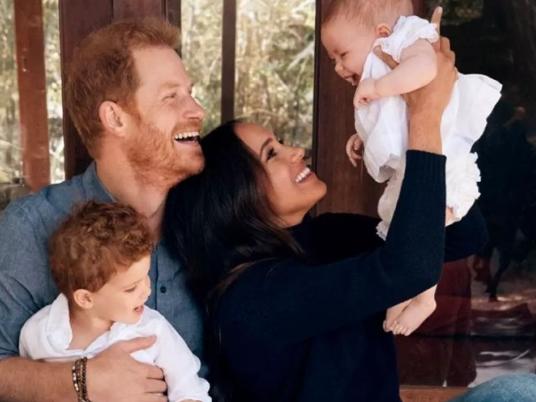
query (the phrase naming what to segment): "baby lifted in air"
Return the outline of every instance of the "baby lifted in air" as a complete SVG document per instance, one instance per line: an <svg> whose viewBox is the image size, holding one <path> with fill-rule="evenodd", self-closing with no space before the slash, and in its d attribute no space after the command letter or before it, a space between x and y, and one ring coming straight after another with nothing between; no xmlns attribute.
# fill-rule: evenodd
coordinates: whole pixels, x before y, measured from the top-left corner
<svg viewBox="0 0 536 402"><path fill-rule="evenodd" d="M363 160L369 174L378 182L388 182L379 202L377 211L381 219L376 231L381 238L386 238L399 194L404 174L408 124L405 102L401 95L425 86L435 78L437 70L436 56L432 43L438 40L439 36L435 25L414 15L411 0L333 0L324 14L321 32L322 42L330 58L334 61L336 73L351 84L357 87L354 98L356 134L349 138L346 149L351 162L355 165L358 158L357 150L363 146ZM481 177L476 163L476 155L470 152L472 145L482 134L486 125L486 120L500 96L501 84L486 76L473 74L467 75L459 74L449 103L442 117L441 128L443 151L447 158L446 169L447 216L446 225L459 221L469 210L479 195L477 183ZM387 312L383 328L396 334L410 335L435 309L435 286L412 299L392 307ZM372 51L377 47L399 64L393 70Z"/></svg>

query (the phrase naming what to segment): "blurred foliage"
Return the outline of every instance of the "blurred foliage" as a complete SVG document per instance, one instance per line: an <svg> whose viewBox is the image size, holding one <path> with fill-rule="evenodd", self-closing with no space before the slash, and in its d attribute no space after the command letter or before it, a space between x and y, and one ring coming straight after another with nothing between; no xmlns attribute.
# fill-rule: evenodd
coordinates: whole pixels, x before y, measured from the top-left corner
<svg viewBox="0 0 536 402"><path fill-rule="evenodd" d="M236 81L235 102L235 117L245 117L272 128L285 142L298 144L307 148L311 148L313 103L315 0L238 0L237 5ZM182 53L187 70L198 85L196 95L207 110L206 129L211 129L220 123L221 93L221 31L222 1L216 5L211 0L182 0Z"/></svg>
<svg viewBox="0 0 536 402"><path fill-rule="evenodd" d="M19 112L16 58L15 47L15 36L13 0L0 0L0 182L11 182L19 180L22 176L18 113ZM51 171L51 181L56 182L64 179L63 156L61 85L59 28L58 0L43 0L45 47L45 54L47 101L49 128Z"/></svg>
<svg viewBox="0 0 536 402"><path fill-rule="evenodd" d="M0 183L10 182L22 176L22 172L20 158L20 148L18 118L18 97L17 74L15 56L15 52L13 14L13 0L0 0Z"/></svg>
<svg viewBox="0 0 536 402"><path fill-rule="evenodd" d="M58 0L43 0L44 29L45 45L45 58L47 98L47 103L49 138L50 162L51 179L52 183L61 181L65 179L64 164L64 147L62 121L63 117L62 100L60 45Z"/></svg>
<svg viewBox="0 0 536 402"><path fill-rule="evenodd" d="M204 130L208 131L220 124L221 80L221 49L223 1L205 0L181 0L181 21L182 31L181 38L182 45L181 52L187 72L194 83L194 94L206 111Z"/></svg>

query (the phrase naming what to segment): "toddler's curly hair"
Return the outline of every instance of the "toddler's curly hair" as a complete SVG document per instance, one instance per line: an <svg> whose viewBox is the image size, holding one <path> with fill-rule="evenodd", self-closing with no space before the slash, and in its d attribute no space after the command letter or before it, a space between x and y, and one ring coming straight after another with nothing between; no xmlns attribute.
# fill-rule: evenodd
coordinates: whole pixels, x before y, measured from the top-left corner
<svg viewBox="0 0 536 402"><path fill-rule="evenodd" d="M74 207L72 214L60 225L49 241L49 257L53 277L60 291L69 298L76 289L85 289L93 292L97 291L116 273L127 268L152 252L154 240L149 229L145 223L143 216L127 205L115 203L101 203L94 201L90 201L82 205Z"/></svg>

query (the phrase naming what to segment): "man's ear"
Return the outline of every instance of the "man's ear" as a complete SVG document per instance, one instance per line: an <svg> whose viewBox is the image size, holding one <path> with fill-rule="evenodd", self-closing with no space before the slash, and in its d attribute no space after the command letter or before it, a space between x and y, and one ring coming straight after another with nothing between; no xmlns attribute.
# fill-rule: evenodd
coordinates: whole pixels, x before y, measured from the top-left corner
<svg viewBox="0 0 536 402"><path fill-rule="evenodd" d="M123 136L125 127L126 119L126 112L116 103L112 101L105 101L100 104L98 112L101 123L106 131L112 133L116 135Z"/></svg>
<svg viewBox="0 0 536 402"><path fill-rule="evenodd" d="M385 23L381 23L376 26L376 35L379 37L386 37L390 36L392 32L390 26Z"/></svg>
<svg viewBox="0 0 536 402"><path fill-rule="evenodd" d="M91 292L85 289L78 289L73 292L73 299L76 304L81 308L85 310L87 310L93 307L94 303L93 296Z"/></svg>

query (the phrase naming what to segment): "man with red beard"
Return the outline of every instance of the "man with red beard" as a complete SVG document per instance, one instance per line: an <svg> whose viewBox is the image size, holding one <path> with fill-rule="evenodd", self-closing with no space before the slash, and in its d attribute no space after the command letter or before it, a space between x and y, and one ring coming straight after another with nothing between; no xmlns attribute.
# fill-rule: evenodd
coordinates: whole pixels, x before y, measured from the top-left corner
<svg viewBox="0 0 536 402"><path fill-rule="evenodd" d="M52 302L58 293L51 276L47 255L48 238L76 205L92 199L102 202L121 202L129 205L145 216L155 238L155 247L151 259L152 292L147 304L161 312L182 336L195 354L201 357L202 323L200 311L186 287L184 270L159 241L163 210L168 190L182 180L201 171L205 165L198 139L204 115L203 109L192 96L192 84L176 51L179 35L176 28L160 20L146 20L139 22L122 22L110 25L93 33L84 40L73 59L66 88L66 103L75 126L94 161L84 173L58 185L52 185L35 194L11 203L0 219L0 401L71 401L77 398L71 373L72 363L48 363L23 359L18 356L19 332L25 321L42 307ZM150 347L155 338L140 338L125 342L119 342L87 362L87 395L93 401L167 401L162 371L158 368L140 363L131 358L130 353Z"/></svg>

